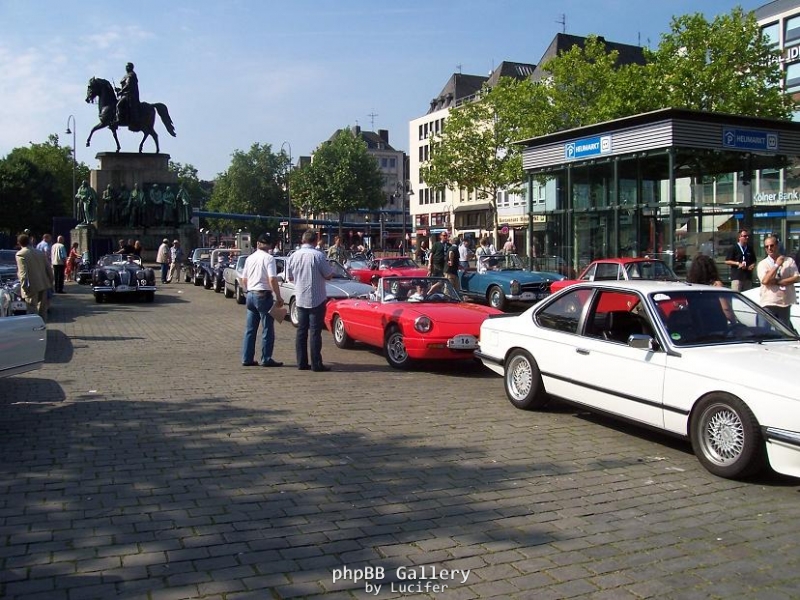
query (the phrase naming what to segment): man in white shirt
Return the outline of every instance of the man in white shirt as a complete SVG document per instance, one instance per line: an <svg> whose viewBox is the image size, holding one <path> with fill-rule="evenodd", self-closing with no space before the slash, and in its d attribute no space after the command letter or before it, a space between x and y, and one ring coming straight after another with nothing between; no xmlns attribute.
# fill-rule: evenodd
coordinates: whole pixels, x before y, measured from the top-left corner
<svg viewBox="0 0 800 600"><path fill-rule="evenodd" d="M54 289L56 293L64 293L65 275L66 264L67 258L67 254L63 236L58 236L56 244L53 244L50 252L51 262L54 274Z"/></svg>
<svg viewBox="0 0 800 600"><path fill-rule="evenodd" d="M257 250L245 260L242 276L242 286L246 291L246 324L242 347L242 366L280 367L284 363L276 361L272 358L274 347L274 319L269 313L274 303L280 307L284 304L278 283L275 258L269 253L269 237L261 234L256 243ZM255 362L255 343L260 322L262 329L261 363Z"/></svg>

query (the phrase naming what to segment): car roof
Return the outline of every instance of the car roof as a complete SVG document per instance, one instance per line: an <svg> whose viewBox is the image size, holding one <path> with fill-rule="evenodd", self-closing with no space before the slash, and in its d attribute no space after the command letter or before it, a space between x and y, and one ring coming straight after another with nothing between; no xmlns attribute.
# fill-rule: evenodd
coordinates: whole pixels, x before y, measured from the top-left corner
<svg viewBox="0 0 800 600"><path fill-rule="evenodd" d="M661 292L670 293L696 291L699 289L711 289L722 292L731 292L731 289L714 286L687 283L683 281L649 280L639 280L635 280L593 281L595 282L583 281L568 286L563 289L568 290L595 288L607 288L623 290L637 290L645 294Z"/></svg>

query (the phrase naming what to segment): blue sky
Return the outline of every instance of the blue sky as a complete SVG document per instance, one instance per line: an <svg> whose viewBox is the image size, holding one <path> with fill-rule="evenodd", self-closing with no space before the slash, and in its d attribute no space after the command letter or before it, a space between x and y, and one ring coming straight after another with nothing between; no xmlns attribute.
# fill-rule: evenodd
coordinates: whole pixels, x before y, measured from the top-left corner
<svg viewBox="0 0 800 600"><path fill-rule="evenodd" d="M97 131L89 149L84 146L90 128L97 123L97 106L84 103L87 81L93 76L119 81L127 62L135 62L142 100L167 104L179 135L172 139L158 122L161 149L177 162L195 165L202 179L211 179L228 168L233 151L248 150L253 143L270 144L277 151L286 140L294 157L309 154L338 128L356 124L367 130L388 129L393 147L408 151L408 121L423 114L454 71L486 75L503 60L536 63L556 33L562 31L562 15L566 16L566 32L575 35L597 34L616 42L657 46L673 15L702 12L710 19L738 5L749 11L763 5L764 1L688 0L563 0L559 3L536 0L401 0L393 3L370 0L305 0L149 1L0 0L0 156L5 156L12 148L45 141L49 133L59 134L62 144L72 146L72 137L64 134L70 114L77 124L77 159L95 169L96 153L115 149L109 130ZM124 131L119 134L123 151L137 151L141 135ZM150 141L144 150L155 151Z"/></svg>

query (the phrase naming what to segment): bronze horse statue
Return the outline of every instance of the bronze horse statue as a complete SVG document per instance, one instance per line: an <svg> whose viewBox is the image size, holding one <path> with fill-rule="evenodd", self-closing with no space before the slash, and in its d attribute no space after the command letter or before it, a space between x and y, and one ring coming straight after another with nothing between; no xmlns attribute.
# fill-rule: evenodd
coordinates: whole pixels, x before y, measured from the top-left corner
<svg viewBox="0 0 800 600"><path fill-rule="evenodd" d="M121 148L117 134L118 127L127 125L130 132L142 131L144 135L139 147L139 152L142 153L144 144L148 136L152 136L156 145L156 154L160 151L159 147L158 136L154 128L156 111L160 117L168 133L174 137L176 136L174 125L165 104L140 102L136 116L127 123L120 123L116 121L117 98L114 88L110 82L104 79L92 77L89 81L87 89L86 103L93 103L97 98L100 123L92 128L86 142L86 147L90 146L91 138L95 131L107 127L111 130L117 147L116 152L119 152Z"/></svg>

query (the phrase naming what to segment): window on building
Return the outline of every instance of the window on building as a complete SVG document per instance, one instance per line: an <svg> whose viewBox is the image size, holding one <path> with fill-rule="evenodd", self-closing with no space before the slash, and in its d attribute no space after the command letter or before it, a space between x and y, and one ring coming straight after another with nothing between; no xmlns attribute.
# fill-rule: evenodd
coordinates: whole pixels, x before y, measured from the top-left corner
<svg viewBox="0 0 800 600"><path fill-rule="evenodd" d="M418 127L418 139L420 140L424 140L423 127L421 123Z"/></svg>
<svg viewBox="0 0 800 600"><path fill-rule="evenodd" d="M786 69L786 87L788 93L798 89L800 86L800 62L796 62L788 65Z"/></svg>
<svg viewBox="0 0 800 600"><path fill-rule="evenodd" d="M384 169L388 167L388 159L384 157L382 158L381 159L381 167L384 168Z"/></svg>
<svg viewBox="0 0 800 600"><path fill-rule="evenodd" d="M800 41L800 16L795 16L785 20L784 47L786 47Z"/></svg>
<svg viewBox="0 0 800 600"><path fill-rule="evenodd" d="M389 161L389 168L391 169L395 169L396 167L396 158L390 158Z"/></svg>
<svg viewBox="0 0 800 600"><path fill-rule="evenodd" d="M546 186L539 183L534 183L532 187L533 195L533 204L544 204L546 200Z"/></svg>
<svg viewBox="0 0 800 600"><path fill-rule="evenodd" d="M773 23L769 24L762 27L762 34L766 39L768 43L772 46L776 46L780 43L779 34L780 34L778 21Z"/></svg>

